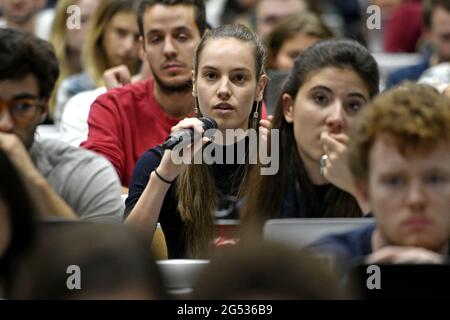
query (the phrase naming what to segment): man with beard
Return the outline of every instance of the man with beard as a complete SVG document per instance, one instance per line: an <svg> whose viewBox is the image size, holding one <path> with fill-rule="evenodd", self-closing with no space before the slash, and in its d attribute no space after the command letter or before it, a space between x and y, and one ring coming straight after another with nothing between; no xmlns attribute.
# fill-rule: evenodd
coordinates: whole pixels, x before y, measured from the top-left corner
<svg viewBox="0 0 450 320"><path fill-rule="evenodd" d="M183 118L193 113L194 101L192 94L192 73L195 50L207 26L203 0L142 0L138 12L138 24L143 48L153 76L147 80L113 89L96 99L91 108L88 120L89 131L87 140L80 145L103 155L114 165L121 180L122 186L128 187L133 168L139 157L147 150L154 147L164 141L170 133L171 128Z"/></svg>

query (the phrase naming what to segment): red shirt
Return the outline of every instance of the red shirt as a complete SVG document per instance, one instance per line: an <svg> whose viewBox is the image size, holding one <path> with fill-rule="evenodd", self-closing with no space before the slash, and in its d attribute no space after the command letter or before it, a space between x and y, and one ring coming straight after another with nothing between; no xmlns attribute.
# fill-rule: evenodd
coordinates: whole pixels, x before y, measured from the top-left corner
<svg viewBox="0 0 450 320"><path fill-rule="evenodd" d="M154 81L151 77L149 80L138 82L119 88L112 89L97 98L91 107L88 119L89 128L87 141L83 142L80 146L101 154L107 158L114 166L123 186L128 186L131 180L132 172L136 162L145 151L162 143L169 135L172 127L176 125L181 119L170 117L157 102L153 94ZM267 119L267 114L264 102L262 108L262 118Z"/></svg>
<svg viewBox="0 0 450 320"><path fill-rule="evenodd" d="M413 53L417 51L417 44L424 31L424 27L422 21L422 10L420 1L412 1L412 0L399 6L393 13L387 27L385 42L385 51L390 53L405 52Z"/></svg>
<svg viewBox="0 0 450 320"><path fill-rule="evenodd" d="M113 89L98 97L91 107L88 119L89 130L87 140L80 145L105 156L115 167L123 186L128 186L131 179L132 171L136 162L145 151L156 146L164 141L170 133L171 128L177 124L180 119L169 116L157 102L153 94L154 79L135 83L119 88Z"/></svg>

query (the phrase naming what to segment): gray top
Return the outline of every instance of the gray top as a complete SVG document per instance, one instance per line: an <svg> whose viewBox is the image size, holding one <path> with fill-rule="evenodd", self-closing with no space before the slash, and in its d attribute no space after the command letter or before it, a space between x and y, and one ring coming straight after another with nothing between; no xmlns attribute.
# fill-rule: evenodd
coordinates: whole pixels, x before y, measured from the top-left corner
<svg viewBox="0 0 450 320"><path fill-rule="evenodd" d="M73 147L61 141L51 139L35 140L30 152L31 156L39 171L47 180L53 188L79 216L83 220L96 222L119 223L123 222L124 203L121 197L121 185L115 170L109 162L101 156L87 150Z"/></svg>

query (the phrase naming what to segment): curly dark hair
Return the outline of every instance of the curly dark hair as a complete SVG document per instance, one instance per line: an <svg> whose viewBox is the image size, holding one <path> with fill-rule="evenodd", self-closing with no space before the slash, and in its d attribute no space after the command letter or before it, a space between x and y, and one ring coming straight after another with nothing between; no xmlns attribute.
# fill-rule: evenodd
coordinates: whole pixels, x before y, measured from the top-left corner
<svg viewBox="0 0 450 320"><path fill-rule="evenodd" d="M21 80L31 73L35 76L39 84L40 98L45 99L49 98L59 75L59 70L58 61L54 52L53 46L48 42L38 38L30 33L14 29L4 28L0 28L0 65L0 80L12 79L15 80Z"/></svg>

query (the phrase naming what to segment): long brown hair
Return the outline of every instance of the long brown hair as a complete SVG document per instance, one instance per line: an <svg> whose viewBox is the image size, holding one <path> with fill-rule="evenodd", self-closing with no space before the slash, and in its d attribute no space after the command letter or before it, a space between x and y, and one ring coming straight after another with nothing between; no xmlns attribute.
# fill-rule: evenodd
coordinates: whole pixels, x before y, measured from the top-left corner
<svg viewBox="0 0 450 320"><path fill-rule="evenodd" d="M181 217L185 224L185 231L188 253L194 257L198 257L208 254L209 243L213 239L214 229L214 221L213 216L217 203L218 198L216 186L212 168L204 163L202 164L190 164L187 168L177 179L177 191L178 203L177 210L181 213ZM201 53L209 41L214 39L233 38L241 41L245 43L251 43L254 47L257 81L264 73L265 53L265 49L257 35L244 26L240 25L224 25L217 28L207 31L202 38L196 51L195 62L195 77L197 77L198 71L198 67ZM260 119L259 104L255 102L249 120L249 128L256 129ZM245 166L245 173L248 169L248 163ZM244 181L246 175L244 172Z"/></svg>
<svg viewBox="0 0 450 320"><path fill-rule="evenodd" d="M370 98L374 96L379 92L379 73L377 64L366 48L354 41L346 40L327 40L315 44L303 52L297 59L284 84L275 112L272 127L279 130L280 141L279 170L276 175L260 175L260 168L254 166L249 174L249 178L245 190L246 202L243 208L241 218L247 225L260 227L266 219L279 217L282 207L290 188L294 187L296 198L301 194L301 210L311 217L353 217L362 215L359 205L351 195L334 186L326 193L324 201L320 202L298 151L292 123L288 123L284 118L281 98L284 93L289 94L295 102L297 93L308 77L312 72L328 67L334 67L350 69L357 73L369 89ZM269 146L271 145L269 134Z"/></svg>

